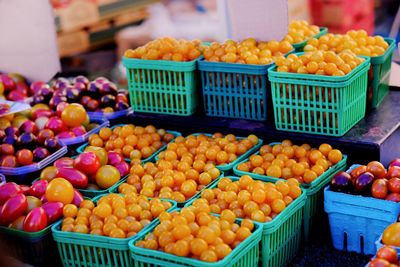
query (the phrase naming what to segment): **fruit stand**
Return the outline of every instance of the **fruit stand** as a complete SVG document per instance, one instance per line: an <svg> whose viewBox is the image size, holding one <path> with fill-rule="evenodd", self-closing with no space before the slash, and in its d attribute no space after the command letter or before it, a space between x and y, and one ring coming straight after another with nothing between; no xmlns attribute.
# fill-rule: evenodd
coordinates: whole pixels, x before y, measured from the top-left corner
<svg viewBox="0 0 400 267"><path fill-rule="evenodd" d="M35 266L177 266L311 266L321 256L323 266L399 266L400 160L399 131L400 93L389 89L387 82L395 41L377 36L368 36L364 30L352 30L343 35L331 35L328 29L301 22L291 22L288 35L282 40L261 41L250 38L240 41L204 43L199 40L177 40L170 37L160 38L134 50L127 50L122 60L127 72L128 90L101 76L91 80L83 76L31 82L15 74L0 73L0 90L8 100L29 102L31 110L9 115L10 105L2 105L0 117L0 173L6 181L0 180L0 248L7 247L7 255Z"/></svg>

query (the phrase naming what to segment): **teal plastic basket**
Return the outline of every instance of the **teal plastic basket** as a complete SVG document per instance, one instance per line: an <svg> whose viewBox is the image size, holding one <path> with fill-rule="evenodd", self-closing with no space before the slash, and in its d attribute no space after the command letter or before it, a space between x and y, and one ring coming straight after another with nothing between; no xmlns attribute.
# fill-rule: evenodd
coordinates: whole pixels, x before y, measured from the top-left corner
<svg viewBox="0 0 400 267"><path fill-rule="evenodd" d="M176 256L162 251L152 250L135 246L136 242L145 238L148 233L152 232L157 225L154 225L142 232L138 238L129 242L129 247L134 267L168 267L172 266L176 267L180 267L184 266L189 267L240 267L257 266L259 261L259 245L262 233L262 225L258 223L254 223L254 230L252 234L242 242L227 256L223 259L214 263L206 262L190 258ZM237 220L239 223L241 220Z"/></svg>
<svg viewBox="0 0 400 267"><path fill-rule="evenodd" d="M241 155L234 161L228 164L220 165L215 166L221 171L226 172L227 172L231 171L236 164L238 162L243 160L247 158L256 151L262 146L263 140L259 138L259 142L249 150L245 153ZM201 134L206 136L211 137L212 135L213 134L203 133L195 133L190 135L196 136L201 135ZM235 137L239 140L244 139L244 137ZM158 159L158 154L156 157L156 162Z"/></svg>
<svg viewBox="0 0 400 267"><path fill-rule="evenodd" d="M270 222L262 223L263 229L260 251L261 255L261 262L263 267L275 267L286 266L296 254L300 246L302 229L303 209L307 198L305 190L303 190L302 194L296 199L285 209ZM237 181L241 178L232 176L226 176L233 181ZM185 207L190 206L196 200L194 199L186 204ZM215 183L211 188L216 188L218 183Z"/></svg>
<svg viewBox="0 0 400 267"><path fill-rule="evenodd" d="M306 202L304 206L303 225L303 229L304 237L305 241L308 241L310 235L310 231L315 223L320 219L320 216L323 212L324 187L330 182L333 175L340 171L345 171L347 164L347 155L343 155L343 159L331 167L319 177L309 184L301 184L301 186L306 193L307 197ZM250 172L241 171L237 169L239 164L244 163L248 161L248 158L236 164L233 169L234 174L239 176L248 175L253 178L259 180L270 182L275 182L279 180L285 181L285 179L272 177L273 176L262 175ZM268 145L272 146L280 143L272 143ZM255 155L259 155L258 151Z"/></svg>
<svg viewBox="0 0 400 267"><path fill-rule="evenodd" d="M146 229L150 228L157 223L157 218L148 225L143 228L139 233L132 237L121 239L123 238L113 238L105 236L99 236L95 235L61 231L62 220L60 221L51 228L54 240L56 242L63 266L76 267L74 266L96 267L100 266L121 267L129 267L133 266L129 253L128 241L137 239L142 231L146 231ZM170 211L176 208L176 202L162 199L166 201L171 202L172 206L168 211ZM96 202L104 195L95 198L93 201Z"/></svg>
<svg viewBox="0 0 400 267"><path fill-rule="evenodd" d="M131 106L132 106L135 112L139 112L165 114L185 116L192 115L195 111L197 106L198 98L196 90L196 68L197 60L186 62L178 62L162 60L150 60L136 59L123 57L122 62L126 69Z"/></svg>
<svg viewBox="0 0 400 267"><path fill-rule="evenodd" d="M141 159L142 163L150 162L154 162L154 160L158 154L162 151L166 149L167 145L163 145L163 146L146 159ZM83 153L86 147L89 146L89 143L86 143L77 148L77 152L80 154ZM171 142L173 142L173 141L176 137L181 136L181 133L176 131L167 131L165 132L171 134L175 137L174 138ZM115 125L110 129L114 129L114 128L123 126L126 124L117 124L119 125ZM131 162L130 158L125 158L125 161L129 163Z"/></svg>
<svg viewBox="0 0 400 267"><path fill-rule="evenodd" d="M2 255L6 256L10 256L22 262L30 264L34 266L59 266L61 262L56 249L56 245L51 235L51 224L42 230L37 232L27 232L15 229L0 226L0 245L2 249Z"/></svg>
<svg viewBox="0 0 400 267"><path fill-rule="evenodd" d="M291 45L295 48L296 52L303 52L303 50L309 39L308 39L301 42L294 44ZM328 28L324 27L320 27L320 32L317 34L312 37L314 38L318 38L328 33Z"/></svg>
<svg viewBox="0 0 400 267"><path fill-rule="evenodd" d="M389 85L391 66L392 61L393 53L396 47L395 40L390 38L385 38L385 40L389 45L389 46L385 53L381 56L371 57L371 66L369 70L368 89L367 99L368 103L367 102L368 107L377 108L383 100L389 91Z"/></svg>
<svg viewBox="0 0 400 267"><path fill-rule="evenodd" d="M276 72L276 66L269 68L268 73L271 84L272 98L274 112L275 126L279 130L302 133L306 133L333 136L342 136L365 116L367 85L367 74L370 64L370 59L366 57L364 61L352 71L346 75L342 76L329 76L309 74L303 74L280 72Z"/></svg>

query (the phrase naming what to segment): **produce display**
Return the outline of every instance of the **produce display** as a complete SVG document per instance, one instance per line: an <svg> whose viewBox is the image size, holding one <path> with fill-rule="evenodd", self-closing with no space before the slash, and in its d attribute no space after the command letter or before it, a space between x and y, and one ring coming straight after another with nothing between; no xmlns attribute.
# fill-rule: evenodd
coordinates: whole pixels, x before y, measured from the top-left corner
<svg viewBox="0 0 400 267"><path fill-rule="evenodd" d="M127 238L135 235L152 221L171 207L171 203L157 199L150 200L146 197L131 193L126 195L110 194L102 197L95 203L90 200L85 200L80 203L79 208L71 204L64 206L63 211L64 218L62 222L62 231L113 237L111 238Z"/></svg>
<svg viewBox="0 0 400 267"><path fill-rule="evenodd" d="M320 37L319 39L313 38L308 41L306 46L304 47L304 51L306 52L318 50L327 51L332 51L338 53L345 51L351 51L357 55L376 57L384 54L389 45L381 36L369 36L365 30L349 30L346 34L342 35L338 34L330 34L330 33Z"/></svg>
<svg viewBox="0 0 400 267"><path fill-rule="evenodd" d="M161 251L182 257L188 257L206 262L216 262L226 257L242 242L251 235L254 227L253 221L247 219L237 222L235 214L223 214L219 217L209 214L209 210L203 208L205 207L195 207L193 206L184 208L179 211L175 211L171 213L163 213L159 215L160 224L155 227L154 231L146 235L144 239L136 242L136 246Z"/></svg>
<svg viewBox="0 0 400 267"><path fill-rule="evenodd" d="M31 96L35 93L36 89L33 85L30 86L26 79L22 75L15 73L10 73L8 74L4 73L0 73L0 98L2 95L5 99L13 101L22 101Z"/></svg>
<svg viewBox="0 0 400 267"><path fill-rule="evenodd" d="M190 157L194 168L200 170L207 163L211 163L218 166L228 164L233 162L240 156L244 154L259 143L259 138L255 135L251 134L246 138L237 138L235 135L231 134L224 135L220 133L216 133L209 136L203 134L195 135L190 135L185 138L181 136L177 137L174 141L168 145L166 151L161 152L158 157L161 160L174 161L181 160L186 156Z"/></svg>
<svg viewBox="0 0 400 267"><path fill-rule="evenodd" d="M204 56L205 61L247 64L266 65L273 63L275 58L283 55L293 50L293 48L289 41L282 41L280 42L273 40L266 42L261 41L257 42L254 38L249 38L241 42L236 42L232 40L229 40L222 44L216 43L212 43L209 47L205 47Z"/></svg>
<svg viewBox="0 0 400 267"><path fill-rule="evenodd" d="M356 56L355 54L347 52L343 52L336 54L331 51L314 51L299 56L295 54L289 54L286 59L282 57L276 60L277 70L279 72L288 72L304 74L311 74L333 76L343 76L349 73L365 60Z"/></svg>
<svg viewBox="0 0 400 267"><path fill-rule="evenodd" d="M312 148L309 144L295 145L289 140L285 140L281 143L272 145L265 145L260 148L259 153L250 156L247 162L241 163L237 166L237 170L247 172L278 178L288 179L293 178L297 179L301 183L309 184L319 177L333 165L341 161L343 156L340 150L332 148L332 146L325 143L320 145L318 149Z"/></svg>
<svg viewBox="0 0 400 267"><path fill-rule="evenodd" d="M228 177L221 178L216 187L203 190L201 194L201 198L194 201L193 206L211 213L221 214L221 218L232 217L245 218L264 223L271 221L297 198L301 195L302 191L300 187L299 183L296 179L292 178L285 181L279 181L275 183L265 182L254 180L249 175L243 175L238 181L234 181Z"/></svg>
<svg viewBox="0 0 400 267"><path fill-rule="evenodd" d="M375 256L367 265L367 267L372 267L393 266L399 266L400 264L398 257L397 250L390 246L384 246L378 250Z"/></svg>
<svg viewBox="0 0 400 267"><path fill-rule="evenodd" d="M294 44L302 42L308 40L309 38L314 36L320 32L320 28L318 26L314 25L310 25L307 21L301 20L299 21L293 21L289 24L288 33L285 37L284 40L288 41L289 43Z"/></svg>
<svg viewBox="0 0 400 267"><path fill-rule="evenodd" d="M332 177L331 184L331 189L335 191L339 192L369 196L380 199L384 199L396 202L400 202L400 159L394 159L389 165L387 169L378 161L373 161L365 165L360 165L351 170L351 172L339 172Z"/></svg>
<svg viewBox="0 0 400 267"><path fill-rule="evenodd" d="M58 177L68 180L75 188L93 190L107 189L113 186L129 173L129 164L125 162L121 155L113 151L105 151L105 149L96 147L88 146L83 154L80 154L74 159L67 157L60 158L54 162L53 166L46 167L40 174L40 180L50 181Z"/></svg>
<svg viewBox="0 0 400 267"><path fill-rule="evenodd" d="M72 203L79 205L83 199L79 192L73 189L72 185L66 180L58 177L49 183L46 181L38 181L32 184L32 186L21 185L11 182L6 183L0 186L0 225L16 229L21 231L32 232L37 232L42 230L62 217L64 205Z"/></svg>
<svg viewBox="0 0 400 267"><path fill-rule="evenodd" d="M53 130L48 129L44 130L44 122L41 117L34 121L34 116L30 119L24 116L18 115L14 117L14 115L9 115L6 120L3 117L3 122L0 126L0 166L13 168L16 167L29 165L43 160L59 149L60 149L61 145ZM48 120L47 118L43 118L43 120Z"/></svg>
<svg viewBox="0 0 400 267"><path fill-rule="evenodd" d="M108 151L114 151L132 160L135 159L145 159L151 156L158 150L173 140L174 135L165 131L164 129L156 129L152 124L145 127L137 126L130 124L122 126L118 126L112 129L107 127L101 129L100 132L89 137L89 145L96 147L103 147Z"/></svg>
<svg viewBox="0 0 400 267"><path fill-rule="evenodd" d="M170 37L165 37L150 42L145 45L135 49L134 50L130 49L125 52L124 56L127 58L131 58L151 60L167 60L179 62L191 61L196 59L200 57L204 48L200 40L187 41L182 39L180 41Z"/></svg>
<svg viewBox="0 0 400 267"><path fill-rule="evenodd" d="M59 78L52 82L51 86L45 83L37 84L38 88L33 96L31 104L34 105L40 103L47 104L52 110L56 110L59 105L64 106L64 103L80 103L87 111L96 112L111 112L125 110L129 108L129 96L127 90L119 89L117 87L114 83L103 77L99 77L92 81L89 81L85 76L78 76L71 80L64 78Z"/></svg>

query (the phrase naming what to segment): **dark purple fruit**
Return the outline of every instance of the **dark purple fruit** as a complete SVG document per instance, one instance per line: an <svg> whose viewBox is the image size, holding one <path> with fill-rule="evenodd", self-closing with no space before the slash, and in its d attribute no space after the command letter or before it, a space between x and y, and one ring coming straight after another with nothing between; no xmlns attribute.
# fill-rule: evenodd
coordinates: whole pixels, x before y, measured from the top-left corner
<svg viewBox="0 0 400 267"><path fill-rule="evenodd" d="M83 96L81 99L80 103L81 103L85 108L88 103L92 98L89 96Z"/></svg>
<svg viewBox="0 0 400 267"><path fill-rule="evenodd" d="M2 142L5 144L7 144L16 145L18 138L16 135L6 135L8 136L4 137Z"/></svg>
<svg viewBox="0 0 400 267"><path fill-rule="evenodd" d="M59 149L60 147L60 145L57 139L55 138L47 138L44 143L44 145L49 151L53 152Z"/></svg>
<svg viewBox="0 0 400 267"><path fill-rule="evenodd" d="M128 99L126 95L119 93L118 94L116 98L116 102L123 102L128 103Z"/></svg>
<svg viewBox="0 0 400 267"><path fill-rule="evenodd" d="M0 140L4 138L6 135L4 130L0 130Z"/></svg>
<svg viewBox="0 0 400 267"><path fill-rule="evenodd" d="M371 189L372 184L374 180L374 175L369 172L365 172L356 178L353 183L354 189L355 192L359 194L366 195L370 195Z"/></svg>
<svg viewBox="0 0 400 267"><path fill-rule="evenodd" d="M129 95L129 92L125 89L118 89L118 94L122 94L126 96L128 99Z"/></svg>
<svg viewBox="0 0 400 267"><path fill-rule="evenodd" d="M94 99L90 99L86 105L87 110L90 111L96 111L99 107L99 103L98 101Z"/></svg>
<svg viewBox="0 0 400 267"><path fill-rule="evenodd" d="M331 187L333 191L340 192L348 193L351 192L352 187L351 178L350 174L349 174L345 172L339 172L333 176L331 182Z"/></svg>
<svg viewBox="0 0 400 267"><path fill-rule="evenodd" d="M19 128L19 132L22 133L31 133L36 134L38 133L38 129L34 121L26 120Z"/></svg>
<svg viewBox="0 0 400 267"><path fill-rule="evenodd" d="M90 95L95 96L99 93L99 86L101 85L95 82L90 82L87 88L87 91Z"/></svg>
<svg viewBox="0 0 400 267"><path fill-rule="evenodd" d="M27 133L22 133L18 138L18 143L17 141L18 146L22 148L26 148L30 150L32 150L35 148L36 144L36 138L34 134L26 132Z"/></svg>
<svg viewBox="0 0 400 267"><path fill-rule="evenodd" d="M103 95L110 94L115 96L116 94L117 96L117 91L118 91L117 87L114 83L110 82L105 82L101 84L100 89L100 93Z"/></svg>
<svg viewBox="0 0 400 267"><path fill-rule="evenodd" d="M100 99L100 106L103 107L114 107L116 102L115 97L112 95L109 94L104 96Z"/></svg>
<svg viewBox="0 0 400 267"><path fill-rule="evenodd" d="M109 81L107 78L103 77L99 77L95 79L94 82L99 83L97 84L102 84Z"/></svg>
<svg viewBox="0 0 400 267"><path fill-rule="evenodd" d="M48 149L42 147L38 147L33 150L34 161L37 162L38 162L44 159L49 156L50 156L50 151L49 153Z"/></svg>
<svg viewBox="0 0 400 267"><path fill-rule="evenodd" d="M118 111L125 110L129 108L129 105L127 103L123 102L117 102L115 106L115 110Z"/></svg>
<svg viewBox="0 0 400 267"><path fill-rule="evenodd" d="M49 97L51 97L54 93L54 89L50 88L48 85L44 85L38 90L36 95L40 95L46 98Z"/></svg>
<svg viewBox="0 0 400 267"><path fill-rule="evenodd" d="M52 109L55 109L59 103L60 104L62 102L68 102L67 98L64 96L52 96L54 97L50 100L49 104Z"/></svg>
<svg viewBox="0 0 400 267"><path fill-rule="evenodd" d="M39 95L34 95L36 96L33 96L32 100L31 105L35 105L40 103L44 103L45 102L45 98L43 96Z"/></svg>
<svg viewBox="0 0 400 267"><path fill-rule="evenodd" d="M73 86L73 88L77 89L79 92L82 92L86 90L87 85L83 83L79 82L80 83L75 83Z"/></svg>
<svg viewBox="0 0 400 267"><path fill-rule="evenodd" d="M66 87L70 85L70 83L68 79L64 78L60 77L62 78L58 78L54 83L54 88L59 89L65 88Z"/></svg>
<svg viewBox="0 0 400 267"><path fill-rule="evenodd" d="M19 135L19 132L18 128L11 126L7 127L4 131L6 136L10 136Z"/></svg>
<svg viewBox="0 0 400 267"><path fill-rule="evenodd" d="M72 87L67 89L66 97L67 97L69 103L73 102L77 102L79 98L80 95L80 91L78 89L74 88L73 89Z"/></svg>
<svg viewBox="0 0 400 267"><path fill-rule="evenodd" d="M73 83L81 83L87 85L89 84L89 79L86 77L81 75L79 76L78 76L73 79Z"/></svg>

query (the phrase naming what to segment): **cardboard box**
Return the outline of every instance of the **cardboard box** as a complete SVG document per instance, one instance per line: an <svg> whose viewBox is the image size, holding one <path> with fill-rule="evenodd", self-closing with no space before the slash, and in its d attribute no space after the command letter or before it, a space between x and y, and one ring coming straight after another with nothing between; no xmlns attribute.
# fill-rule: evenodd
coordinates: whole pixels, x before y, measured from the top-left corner
<svg viewBox="0 0 400 267"><path fill-rule="evenodd" d="M60 57L68 56L74 54L85 52L90 46L89 36L88 32L81 30L79 31L73 32L59 33L58 36L58 45Z"/></svg>

